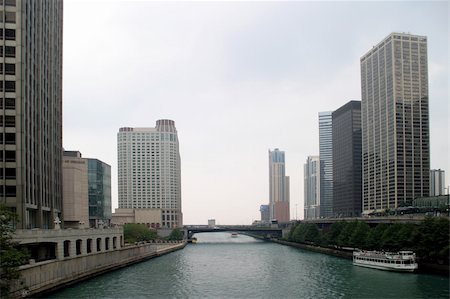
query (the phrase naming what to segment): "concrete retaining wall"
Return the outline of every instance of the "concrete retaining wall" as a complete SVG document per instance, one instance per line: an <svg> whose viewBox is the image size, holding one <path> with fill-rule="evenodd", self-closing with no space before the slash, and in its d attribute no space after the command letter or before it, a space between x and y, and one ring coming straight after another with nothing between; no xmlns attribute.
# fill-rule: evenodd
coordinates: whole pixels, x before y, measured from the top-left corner
<svg viewBox="0 0 450 299"><path fill-rule="evenodd" d="M70 258L63 260L56 260L46 261L29 265L25 265L20 268L25 285L29 289L25 290L17 287L13 293L13 297L20 297L36 295L55 290L70 284L116 269L138 262L183 248L186 244L184 241L179 243L149 243L121 248L113 251L96 253L84 256Z"/></svg>

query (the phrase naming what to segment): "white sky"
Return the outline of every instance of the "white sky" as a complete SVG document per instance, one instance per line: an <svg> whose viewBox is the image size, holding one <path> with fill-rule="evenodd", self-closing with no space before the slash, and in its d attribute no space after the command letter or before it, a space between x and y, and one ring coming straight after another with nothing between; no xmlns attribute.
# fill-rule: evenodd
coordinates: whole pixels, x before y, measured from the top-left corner
<svg viewBox="0 0 450 299"><path fill-rule="evenodd" d="M113 209L117 207L117 133L120 127L154 127L157 119L167 118L175 121L180 142L182 177L182 204L185 224L207 224L207 219L215 218L218 224L248 224L260 218L259 205L268 203L268 149L279 148L286 152L286 174L291 177L291 218L303 218L303 166L308 155L318 155L318 112L335 110L352 99L361 99L359 58L394 30L428 36L430 104L431 167L450 171L449 154L449 6L448 1L354 2L201 2L101 1L65 0L64 7L64 145L66 150L80 150L84 157L97 158L112 166Z"/></svg>

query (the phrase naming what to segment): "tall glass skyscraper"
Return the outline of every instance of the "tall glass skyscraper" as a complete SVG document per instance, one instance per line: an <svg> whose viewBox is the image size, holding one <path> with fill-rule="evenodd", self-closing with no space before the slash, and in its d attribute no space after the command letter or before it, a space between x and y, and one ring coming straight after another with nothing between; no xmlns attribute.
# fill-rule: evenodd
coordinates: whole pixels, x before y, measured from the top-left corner
<svg viewBox="0 0 450 299"><path fill-rule="evenodd" d="M161 226L170 228L182 226L181 195L181 176L179 146L175 121L164 119L156 121L156 128L120 128L118 135L118 194L119 208L126 209L159 209L161 217Z"/></svg>
<svg viewBox="0 0 450 299"><path fill-rule="evenodd" d="M269 150L269 207L270 215L271 219L275 219L281 222L289 222L290 220L289 202L290 198L289 187L289 177L285 175L285 153L276 148L273 151Z"/></svg>
<svg viewBox="0 0 450 299"><path fill-rule="evenodd" d="M362 120L363 204L363 213L367 213L396 208L403 205L410 205L414 197L428 196L430 185L429 179L430 173L428 88L427 37L401 33L392 33L375 46L361 58Z"/></svg>
<svg viewBox="0 0 450 299"><path fill-rule="evenodd" d="M18 215L18 228L52 228L57 217L62 218L62 79L63 2L58 0L34 1L8 0L2 1L0 24L0 115L0 201Z"/></svg>
<svg viewBox="0 0 450 299"><path fill-rule="evenodd" d="M320 216L320 160L319 156L308 156L306 163L304 165L304 219L318 219Z"/></svg>
<svg viewBox="0 0 450 299"><path fill-rule="evenodd" d="M361 152L362 148L361 139L361 101L350 101L332 113L332 124L333 130L332 134L333 144L333 213L335 217L355 217L361 215L362 195L362 171Z"/></svg>
<svg viewBox="0 0 450 299"><path fill-rule="evenodd" d="M320 217L332 217L333 213L332 209L333 205L333 159L332 126L332 111L327 112L319 112L319 145L320 167Z"/></svg>

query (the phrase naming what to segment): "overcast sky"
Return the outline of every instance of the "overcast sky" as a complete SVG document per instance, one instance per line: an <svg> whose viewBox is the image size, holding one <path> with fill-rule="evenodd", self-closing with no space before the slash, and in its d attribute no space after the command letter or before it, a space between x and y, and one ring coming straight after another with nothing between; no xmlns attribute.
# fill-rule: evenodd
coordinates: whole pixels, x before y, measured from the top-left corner
<svg viewBox="0 0 450 299"><path fill-rule="evenodd" d="M155 127L156 120L166 118L175 120L180 143L182 190L182 207L185 224L206 224L208 219L215 218L218 224L248 224L260 218L259 205L268 203L268 149L278 148L286 152L286 174L291 177L291 218L303 218L303 166L308 155L318 155L318 112L335 110L350 100L361 98L359 58L393 31L409 33L428 36L430 104L431 167L445 169L449 177L449 6L447 1L438 2L209 2L93 1L66 0L64 4L64 130L63 144L66 150L79 150L86 158L97 158L112 166L112 207L117 208L117 133L120 127Z"/></svg>

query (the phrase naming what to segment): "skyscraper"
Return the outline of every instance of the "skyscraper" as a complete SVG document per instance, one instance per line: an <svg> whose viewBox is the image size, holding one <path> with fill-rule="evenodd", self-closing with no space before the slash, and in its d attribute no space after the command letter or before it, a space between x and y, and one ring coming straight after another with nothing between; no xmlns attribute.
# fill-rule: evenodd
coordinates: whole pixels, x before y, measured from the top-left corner
<svg viewBox="0 0 450 299"><path fill-rule="evenodd" d="M175 121L165 119L156 121L156 128L120 128L118 135L118 192L119 209L153 209L152 214L156 208L161 217L151 216L155 219L162 219L156 226L171 227L182 227L180 162L179 146Z"/></svg>
<svg viewBox="0 0 450 299"><path fill-rule="evenodd" d="M18 215L18 228L53 228L55 217L61 217L62 207L62 66L63 2L58 0L40 1L21 1L11 0L2 2L0 9L2 17L0 21L0 57L1 61L0 76L0 127L0 161L1 165L0 176L0 201Z"/></svg>
<svg viewBox="0 0 450 299"><path fill-rule="evenodd" d="M362 171L361 152L362 148L361 139L361 101L350 101L332 113L333 167L333 215L336 217L353 217L360 216L361 212L362 198Z"/></svg>
<svg viewBox="0 0 450 299"><path fill-rule="evenodd" d="M308 156L306 163L304 165L304 219L316 219L320 218L320 160L319 156Z"/></svg>
<svg viewBox="0 0 450 299"><path fill-rule="evenodd" d="M333 152L332 135L332 111L327 112L319 112L319 145L320 167L320 217L329 217L333 216L332 206L333 208L333 165L332 156Z"/></svg>
<svg viewBox="0 0 450 299"><path fill-rule="evenodd" d="M445 181L445 171L440 169L434 169L430 170L430 196L434 196L445 195L445 188L446 190Z"/></svg>
<svg viewBox="0 0 450 299"><path fill-rule="evenodd" d="M373 48L361 58L362 123L363 203L363 213L396 208L403 205L409 205L415 197L429 196L429 173L430 169L429 136L427 45L427 37L401 33L392 33Z"/></svg>
<svg viewBox="0 0 450 299"><path fill-rule="evenodd" d="M273 152L269 150L269 207L270 215L271 219L275 219L281 222L290 222L289 201L289 177L285 175L285 153L276 148Z"/></svg>

